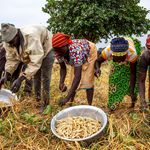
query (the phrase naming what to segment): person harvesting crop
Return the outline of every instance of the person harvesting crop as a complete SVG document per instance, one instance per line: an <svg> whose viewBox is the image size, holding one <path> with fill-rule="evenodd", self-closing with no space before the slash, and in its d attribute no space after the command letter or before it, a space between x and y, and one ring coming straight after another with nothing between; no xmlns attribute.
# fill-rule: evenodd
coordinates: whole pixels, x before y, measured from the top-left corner
<svg viewBox="0 0 150 150"><path fill-rule="evenodd" d="M126 94L130 95L132 101L131 106L132 107L134 107L137 99L137 93L135 89L136 81L136 68L137 64L138 56L135 46L135 45L132 39L128 37L118 37L113 39L112 39L110 43L102 52L101 56L99 57L98 58L95 63L95 73L97 77L99 77L101 73L101 72L100 68L102 63L107 60L111 61L110 66L111 64L111 71L109 77L109 93L108 104L109 108L113 110L117 108L116 107L123 99ZM138 50L139 52L140 50L140 45L137 46Z"/></svg>
<svg viewBox="0 0 150 150"><path fill-rule="evenodd" d="M63 105L70 101L73 101L77 89L85 89L86 91L88 104L90 105L92 104L94 89L94 63L97 58L97 49L95 44L85 39L76 39L72 40L69 35L68 35L61 33L57 33L53 35L52 41L52 45L54 49L56 57L60 65L60 76L59 89L63 92L67 90L67 88L64 82L65 82L66 74L67 73L66 64L68 64L72 66L72 80L71 87L66 97L60 100L59 104L62 106Z"/></svg>

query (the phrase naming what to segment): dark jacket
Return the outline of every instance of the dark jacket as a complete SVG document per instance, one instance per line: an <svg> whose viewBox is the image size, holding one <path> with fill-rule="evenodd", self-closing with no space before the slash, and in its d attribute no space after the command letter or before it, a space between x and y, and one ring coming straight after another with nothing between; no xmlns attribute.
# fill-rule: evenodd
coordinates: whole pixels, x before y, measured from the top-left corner
<svg viewBox="0 0 150 150"><path fill-rule="evenodd" d="M5 69L6 57L5 58L6 52L2 45L0 45L0 79L1 77L1 76Z"/></svg>

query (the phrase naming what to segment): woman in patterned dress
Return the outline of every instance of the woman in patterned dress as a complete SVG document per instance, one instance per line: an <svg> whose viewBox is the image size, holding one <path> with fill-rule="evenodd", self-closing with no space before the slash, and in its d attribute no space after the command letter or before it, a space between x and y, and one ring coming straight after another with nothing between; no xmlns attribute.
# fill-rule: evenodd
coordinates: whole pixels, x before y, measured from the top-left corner
<svg viewBox="0 0 150 150"><path fill-rule="evenodd" d="M60 100L59 103L61 106L65 104L70 101L72 102L74 99L75 94L77 89L85 89L86 91L88 104L90 105L92 104L94 89L94 63L97 58L97 52L96 45L93 43L85 39L79 39L71 40L70 36L62 33L57 33L53 35L52 41L52 45L54 49L55 53L55 55L60 65L60 76L59 89L63 92L67 90L67 88L64 82L67 73L66 64L67 64L71 65L73 69L71 69L73 73L72 78L72 82L71 87L66 97Z"/></svg>
<svg viewBox="0 0 150 150"><path fill-rule="evenodd" d="M137 51L135 47L134 41L130 38L128 37L122 38L124 37L120 37L112 39L111 43L103 50L101 56L96 60L95 65L95 74L98 76L96 77L100 76L101 71L100 68L102 63L107 60L113 60L109 63L111 66L111 71L109 77L109 92L108 104L109 108L113 110L117 108L116 107L123 99L125 95L130 95L131 97L132 102L131 107L134 107L137 99L137 91L135 87L136 83L136 69L138 56Z"/></svg>

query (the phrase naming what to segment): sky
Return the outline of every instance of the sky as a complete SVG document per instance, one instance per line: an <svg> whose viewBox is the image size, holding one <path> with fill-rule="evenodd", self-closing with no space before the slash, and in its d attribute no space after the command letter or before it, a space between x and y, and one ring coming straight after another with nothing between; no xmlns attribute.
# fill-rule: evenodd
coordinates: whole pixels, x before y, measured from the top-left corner
<svg viewBox="0 0 150 150"><path fill-rule="evenodd" d="M49 17L50 16L42 11L42 7L46 4L46 0L0 0L1 7L0 10L0 15L1 13L0 19L0 23L4 23L3 22L7 23L7 22L15 24L16 27L21 27L25 25L34 24L39 24L47 26L47 21ZM141 0L140 3L140 5L150 10L150 0ZM144 36L138 39L142 41L142 46L146 44L145 43L146 35L142 35ZM103 47L107 44L103 41L102 43L98 43L97 46L98 47ZM150 14L146 17L150 18Z"/></svg>
<svg viewBox="0 0 150 150"><path fill-rule="evenodd" d="M49 17L50 16L42 11L42 7L46 4L46 0L0 0L1 7L0 10L1 17L0 18L0 23L5 22L7 22L15 24L15 26L20 27L25 26L23 25L36 24L47 25L47 23L46 23Z"/></svg>

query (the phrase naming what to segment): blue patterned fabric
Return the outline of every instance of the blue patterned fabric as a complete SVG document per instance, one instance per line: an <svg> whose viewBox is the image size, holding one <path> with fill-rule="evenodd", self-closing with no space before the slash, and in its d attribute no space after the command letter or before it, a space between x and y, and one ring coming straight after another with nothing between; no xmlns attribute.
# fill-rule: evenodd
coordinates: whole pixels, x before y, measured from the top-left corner
<svg viewBox="0 0 150 150"><path fill-rule="evenodd" d="M114 52L124 52L128 50L129 46L128 41L123 38L114 38L113 40L112 38L111 45L111 50Z"/></svg>

